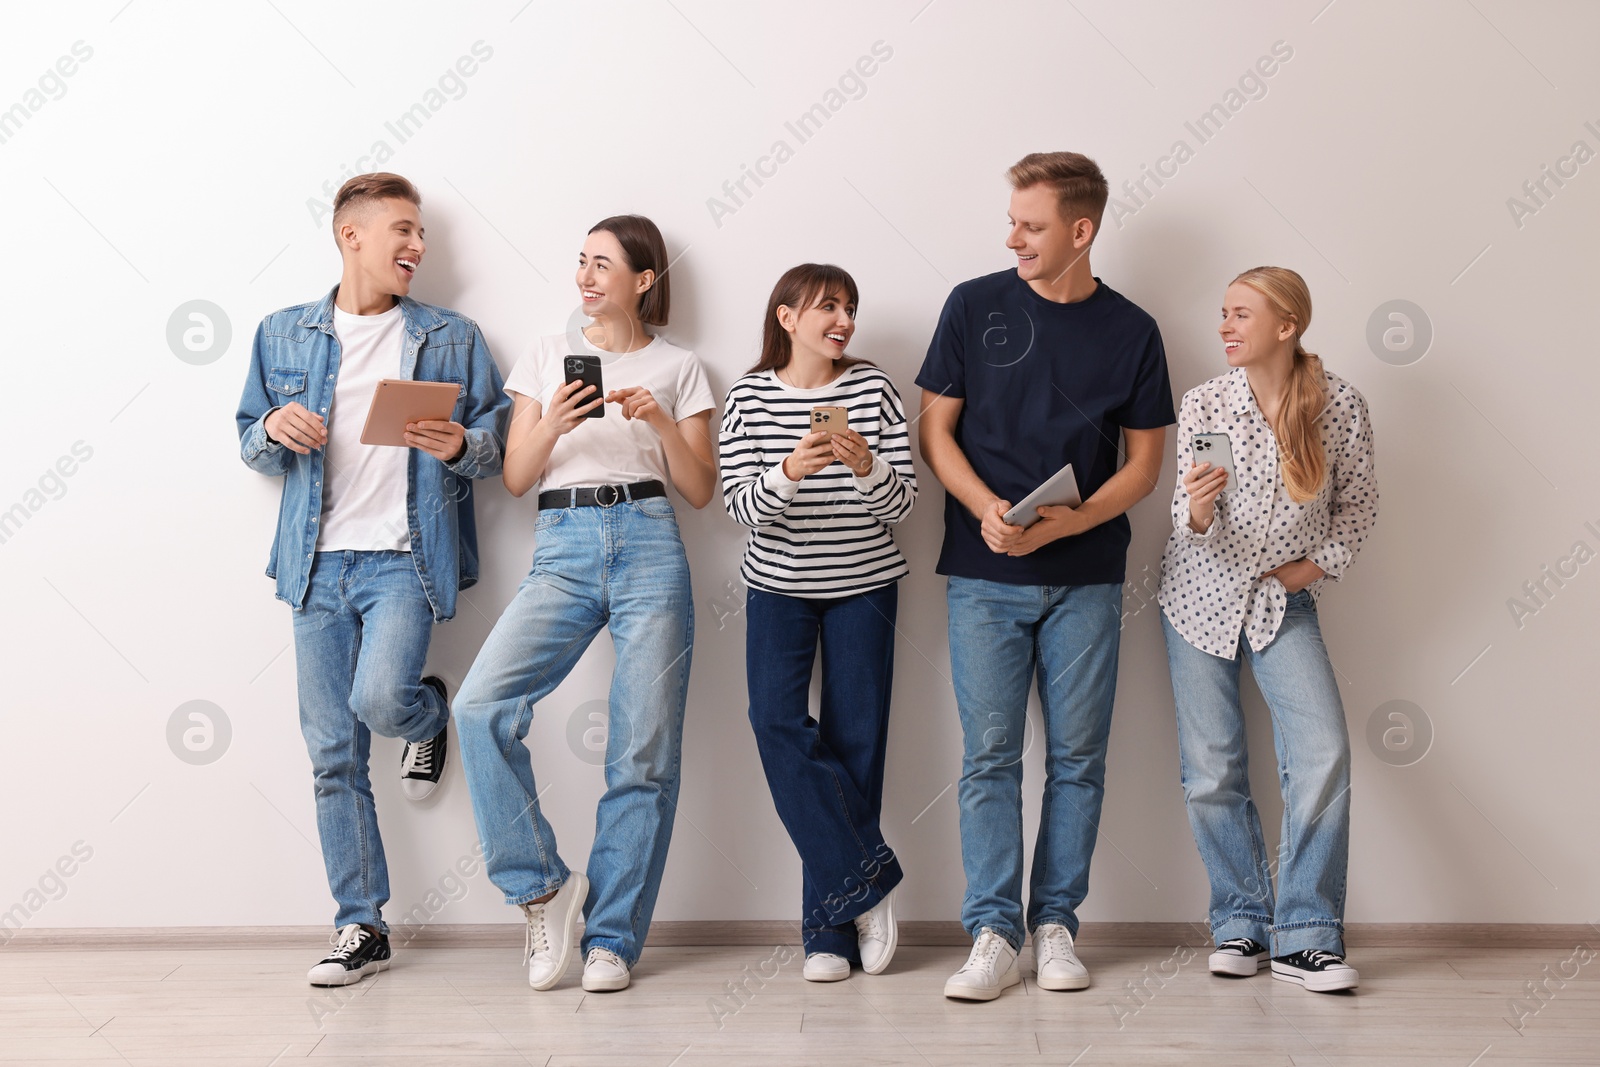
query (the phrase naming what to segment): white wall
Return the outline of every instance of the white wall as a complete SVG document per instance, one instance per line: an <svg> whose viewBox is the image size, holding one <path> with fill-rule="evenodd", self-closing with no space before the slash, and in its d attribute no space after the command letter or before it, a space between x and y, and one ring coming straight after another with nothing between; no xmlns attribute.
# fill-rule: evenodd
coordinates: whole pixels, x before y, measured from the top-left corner
<svg viewBox="0 0 1600 1067"><path fill-rule="evenodd" d="M297 727L289 613L262 575L280 488L239 464L233 418L254 325L269 310L321 296L339 267L324 220L309 211L380 138L424 192L430 252L414 295L473 315L506 370L537 334L563 329L576 303L569 270L588 224L616 211L649 213L678 255L671 339L702 354L720 393L754 358L764 295L783 268L813 258L845 264L864 290L856 350L886 366L907 393L950 285L1006 266L1004 168L1028 150L1074 148L1097 157L1116 188L1186 139L1194 158L1096 244L1095 272L1153 313L1165 332L1175 395L1224 368L1213 325L1227 279L1260 262L1294 266L1309 279L1317 305L1307 344L1367 395L1376 422L1383 514L1366 551L1321 609L1354 740L1354 822L1348 917L1353 921L1585 921L1597 918L1600 862L1592 845L1600 563L1583 566L1520 624L1507 602L1581 543L1600 551L1600 480L1592 459L1600 162L1584 164L1540 209L1515 220L1506 200L1580 142L1600 150L1599 9L1585 3L1408 5L1356 0L1208 4L821 2L784 6L689 0L575 6L535 3L237 4L102 1L7 8L0 44L0 107L24 106L0 145L8 428L0 504L28 512L0 547L6 611L0 910L24 902L30 926L320 924L332 915L316 841L309 766ZM772 809L744 713L743 630L734 581L743 533L716 504L682 514L699 614L678 823L659 919L796 917L799 865ZM1182 810L1170 692L1156 611L1130 589L1104 819L1085 919L1174 921L1204 915L1204 879ZM903 910L913 919L954 919L962 890L954 792L961 743L948 677L943 581L934 574L943 494L924 471L924 496L899 536L916 574L904 584L884 828L908 868ZM464 780L455 770L434 802L410 806L395 787L398 742L376 741L373 755L398 917L425 897L475 840ZM605 693L612 654L604 638L537 714L530 741L567 861L584 862L602 773L568 746L569 717ZM432 665L458 680L530 562L533 505L492 484L480 496L485 574L435 640ZM1435 334L1424 359L1393 366L1367 344L1368 317L1394 298L1421 306ZM1392 766L1366 740L1374 710L1394 699L1417 704L1434 737L1421 761ZM191 766L168 746L169 717L189 700L213 701L232 728L223 758ZM191 299L221 307L233 339L212 363L182 362L166 341L169 316ZM880 40L893 54L805 145L784 129ZM1280 40L1292 56L1207 144L1185 129ZM493 53L403 146L385 129L480 40ZM734 213L714 220L707 201L782 138L795 155ZM1153 577L1167 527L1167 487L1135 508L1129 578ZM1251 690L1253 773L1275 841L1279 813L1266 712ZM507 921L513 914L480 874L437 922ZM35 99L26 90L80 40L93 55ZM93 855L60 883L41 876L78 842ZM46 473L81 440L93 454L57 483Z"/></svg>

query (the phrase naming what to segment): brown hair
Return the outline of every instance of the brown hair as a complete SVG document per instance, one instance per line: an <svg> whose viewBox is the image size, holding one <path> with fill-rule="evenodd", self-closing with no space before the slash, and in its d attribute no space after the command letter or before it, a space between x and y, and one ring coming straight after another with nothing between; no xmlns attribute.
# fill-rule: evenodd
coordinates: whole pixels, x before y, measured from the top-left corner
<svg viewBox="0 0 1600 1067"><path fill-rule="evenodd" d="M1289 268L1262 266L1242 272L1232 282L1245 284L1263 295L1276 315L1295 326L1293 364L1273 431L1277 439L1284 483L1294 501L1304 503L1314 498L1322 489L1327 467L1318 419L1327 402L1324 370L1320 357L1304 350L1301 339L1311 323L1312 305L1308 287L1301 275Z"/></svg>
<svg viewBox="0 0 1600 1067"><path fill-rule="evenodd" d="M587 232L606 231L617 239L632 271L642 273L647 270L654 272L654 281L640 298L639 319L647 325L665 326L668 322L670 299L667 252L663 237L657 226L646 216L630 214L607 217L596 224Z"/></svg>
<svg viewBox="0 0 1600 1067"><path fill-rule="evenodd" d="M843 295L847 304L859 307L859 291L851 275L841 267L829 264L806 263L791 268L784 273L775 285L769 298L763 328L761 357L748 373L757 373L785 368L792 358L792 337L777 319L777 308L786 306L797 312L813 307L829 294L836 291ZM842 369L858 364L870 364L869 360L842 355L836 364Z"/></svg>
<svg viewBox="0 0 1600 1067"><path fill-rule="evenodd" d="M1109 198L1109 185L1097 163L1081 153L1058 151L1028 154L1010 168L1007 175L1014 189L1020 191L1039 184L1047 184L1057 193L1060 215L1070 224L1081 218L1088 218L1093 225L1091 240L1098 235L1104 210Z"/></svg>
<svg viewBox="0 0 1600 1067"><path fill-rule="evenodd" d="M356 176L346 181L340 188L334 198L333 228L336 236L341 224L351 210L382 199L399 199L407 201L420 208L421 198L419 191L409 180L397 174L386 172L373 172Z"/></svg>

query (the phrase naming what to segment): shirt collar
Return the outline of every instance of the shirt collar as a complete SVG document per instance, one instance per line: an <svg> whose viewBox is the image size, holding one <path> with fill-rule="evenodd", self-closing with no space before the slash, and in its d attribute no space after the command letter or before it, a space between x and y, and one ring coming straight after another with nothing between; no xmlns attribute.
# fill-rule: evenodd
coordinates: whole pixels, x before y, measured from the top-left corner
<svg viewBox="0 0 1600 1067"><path fill-rule="evenodd" d="M1264 419L1249 384L1245 369L1241 367L1234 367L1226 375L1222 391L1222 395L1225 406L1236 416L1246 416L1253 413ZM1329 376L1323 391L1323 404L1318 413L1319 418L1331 402L1334 383Z"/></svg>
<svg viewBox="0 0 1600 1067"><path fill-rule="evenodd" d="M1223 387L1223 400L1228 409L1236 416L1244 416L1250 414L1253 409L1259 415L1259 409L1256 404L1246 376L1246 370L1241 367L1235 367L1227 374Z"/></svg>

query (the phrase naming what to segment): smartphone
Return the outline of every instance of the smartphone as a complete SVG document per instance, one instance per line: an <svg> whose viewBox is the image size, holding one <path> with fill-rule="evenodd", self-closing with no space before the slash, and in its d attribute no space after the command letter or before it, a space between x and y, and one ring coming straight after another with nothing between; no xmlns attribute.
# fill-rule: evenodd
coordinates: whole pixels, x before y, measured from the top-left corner
<svg viewBox="0 0 1600 1067"><path fill-rule="evenodd" d="M848 430L848 412L846 408L841 406L821 406L811 408L811 432L821 431L830 433L835 430Z"/></svg>
<svg viewBox="0 0 1600 1067"><path fill-rule="evenodd" d="M566 355L564 359L565 382L581 381L585 384L594 386L594 392L580 399L580 403L590 403L604 395L600 360L598 356L582 355ZM605 413L605 406L603 403L586 413L586 417L592 418L603 417Z"/></svg>
<svg viewBox="0 0 1600 1067"><path fill-rule="evenodd" d="M1227 471L1228 477L1224 487L1224 491L1237 485L1237 476L1235 471L1230 437L1225 433L1196 434L1193 439L1193 462L1196 464L1209 462L1214 469L1219 467Z"/></svg>

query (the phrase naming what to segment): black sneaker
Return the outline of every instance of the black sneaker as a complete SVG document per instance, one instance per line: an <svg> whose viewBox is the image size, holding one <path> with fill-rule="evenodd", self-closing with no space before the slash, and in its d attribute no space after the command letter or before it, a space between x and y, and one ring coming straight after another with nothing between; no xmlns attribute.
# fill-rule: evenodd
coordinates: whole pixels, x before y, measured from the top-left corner
<svg viewBox="0 0 1600 1067"><path fill-rule="evenodd" d="M315 986L342 986L358 982L369 974L387 969L392 958L387 936L359 924L349 924L337 931L330 940L336 946L333 951L308 972L308 981Z"/></svg>
<svg viewBox="0 0 1600 1067"><path fill-rule="evenodd" d="M1305 950L1285 956L1272 958L1271 965L1273 978L1300 984L1309 991L1329 992L1356 988L1359 974L1337 954L1321 950Z"/></svg>
<svg viewBox="0 0 1600 1067"><path fill-rule="evenodd" d="M1247 977L1257 974L1260 963L1267 959L1268 948L1252 939L1240 937L1227 940L1221 943L1209 957L1208 963L1210 974Z"/></svg>
<svg viewBox="0 0 1600 1067"><path fill-rule="evenodd" d="M431 795L441 779L448 753L448 722L445 727L431 739L415 743L407 742L403 750L401 770L402 787L407 797L413 800L422 800ZM420 681L435 690L448 708L448 698L444 682L436 676L427 676Z"/></svg>

